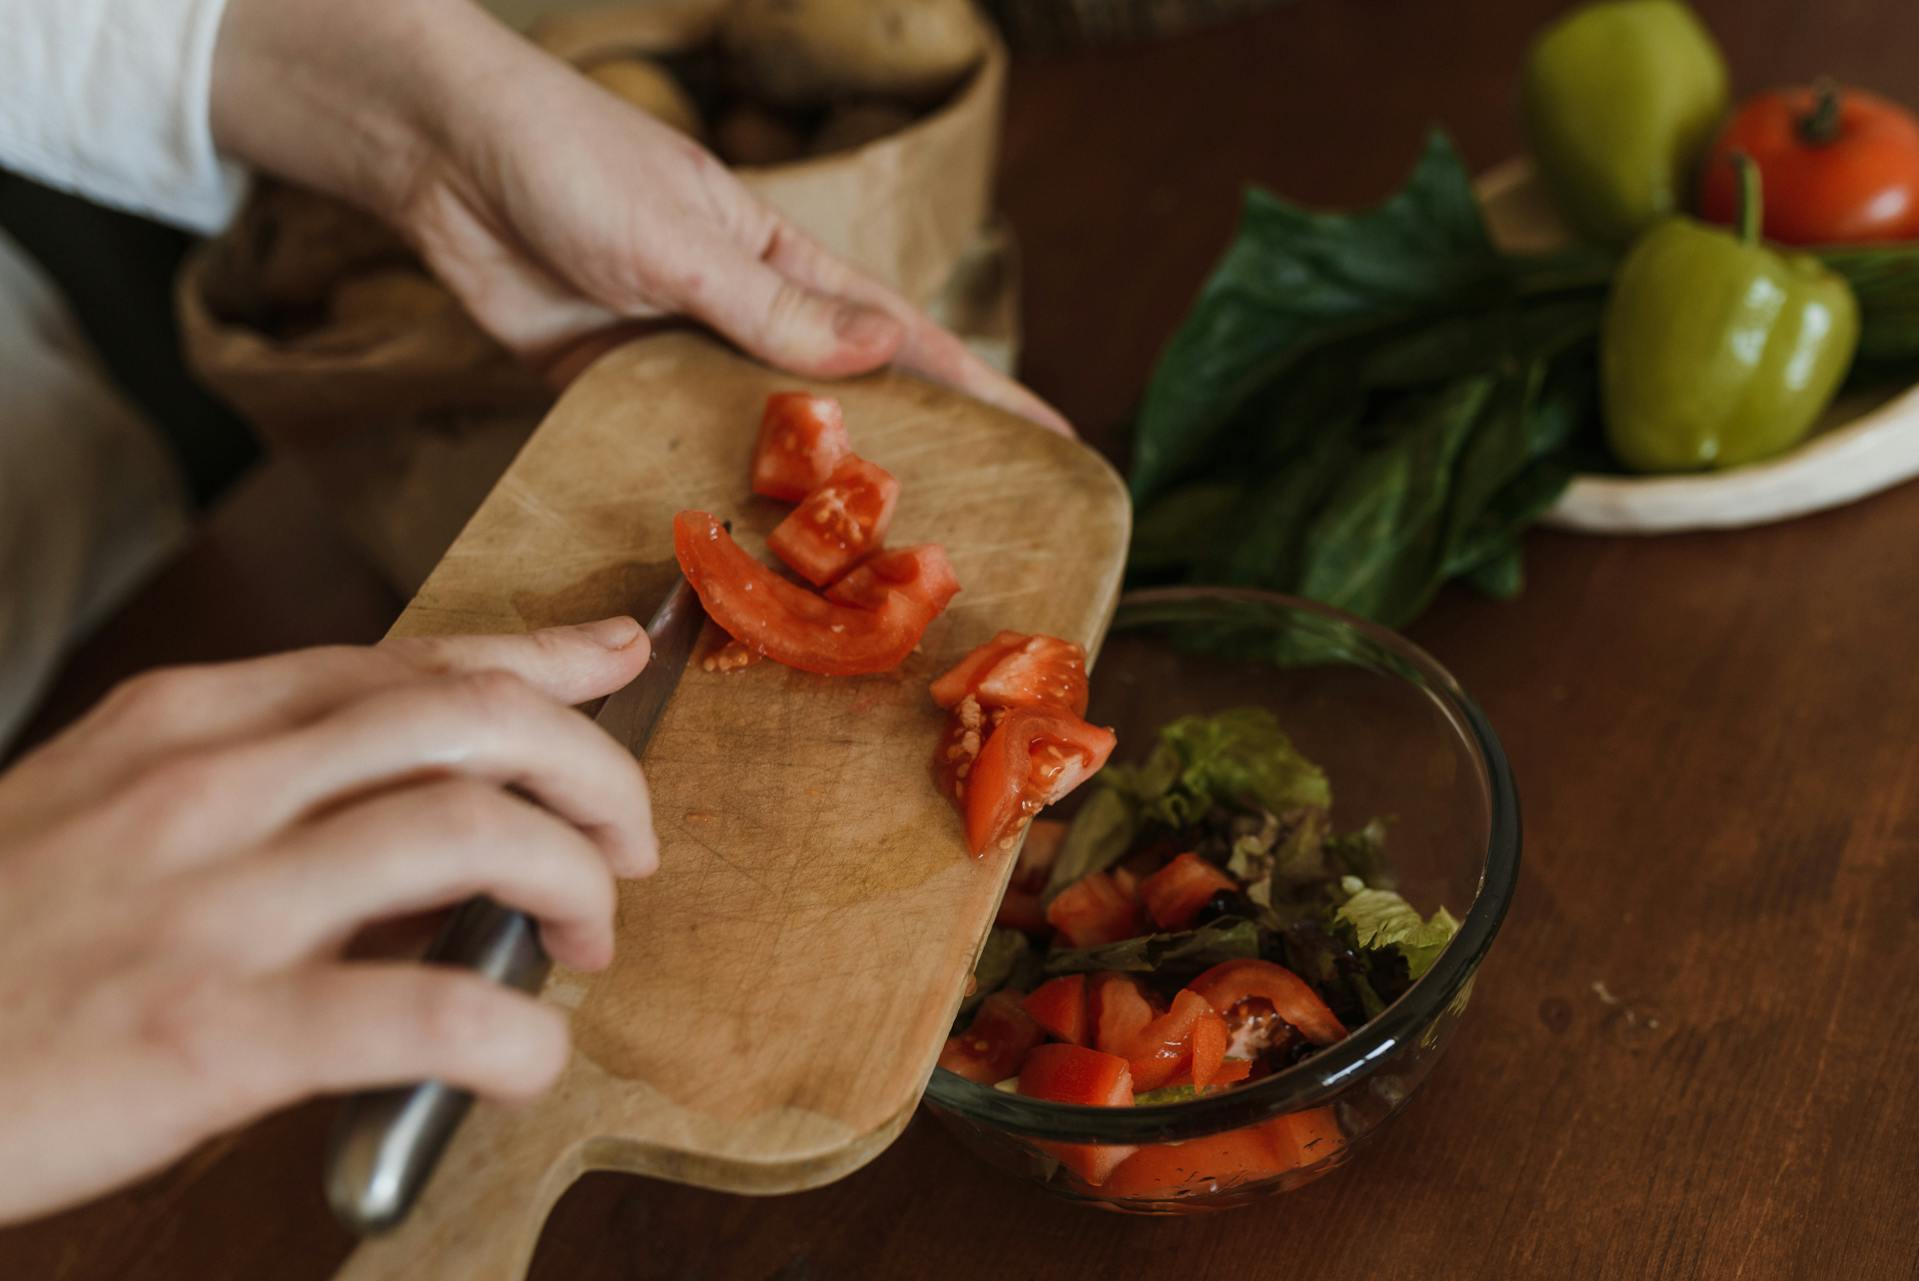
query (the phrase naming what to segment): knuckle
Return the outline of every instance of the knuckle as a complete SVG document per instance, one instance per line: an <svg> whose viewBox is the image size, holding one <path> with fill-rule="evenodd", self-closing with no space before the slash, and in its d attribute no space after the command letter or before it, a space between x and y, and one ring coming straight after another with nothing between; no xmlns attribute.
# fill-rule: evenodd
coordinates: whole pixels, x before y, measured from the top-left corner
<svg viewBox="0 0 1919 1281"><path fill-rule="evenodd" d="M466 674L456 678L457 693L471 711L488 721L518 719L542 709L542 701L536 691L524 679L509 671L493 669Z"/></svg>
<svg viewBox="0 0 1919 1281"><path fill-rule="evenodd" d="M175 721L194 708L203 704L210 673L208 668L201 666L178 666L150 670L124 681L112 691L102 705L104 712L116 719L164 724Z"/></svg>

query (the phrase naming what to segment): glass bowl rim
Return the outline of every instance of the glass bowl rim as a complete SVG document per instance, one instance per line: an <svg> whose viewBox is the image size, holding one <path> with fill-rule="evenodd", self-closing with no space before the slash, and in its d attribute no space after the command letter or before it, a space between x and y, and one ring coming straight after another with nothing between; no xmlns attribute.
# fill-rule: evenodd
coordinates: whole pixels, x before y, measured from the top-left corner
<svg viewBox="0 0 1919 1281"><path fill-rule="evenodd" d="M1337 608L1295 596L1251 588L1169 587L1131 590L1116 601L1115 620L1131 609L1238 601L1307 614L1356 633L1417 672L1428 694L1475 754L1488 793L1488 837L1477 890L1454 938L1427 972L1385 1010L1342 1041L1258 1082L1185 1101L1127 1108L1106 1108L1050 1102L1001 1091L935 1067L924 1096L929 1102L964 1119L1027 1137L1065 1141L1115 1143L1163 1141L1198 1137L1324 1104L1371 1063L1421 1035L1452 1003L1471 978L1499 930L1516 888L1523 841L1519 804L1508 758L1487 718L1450 673L1419 646L1390 629Z"/></svg>

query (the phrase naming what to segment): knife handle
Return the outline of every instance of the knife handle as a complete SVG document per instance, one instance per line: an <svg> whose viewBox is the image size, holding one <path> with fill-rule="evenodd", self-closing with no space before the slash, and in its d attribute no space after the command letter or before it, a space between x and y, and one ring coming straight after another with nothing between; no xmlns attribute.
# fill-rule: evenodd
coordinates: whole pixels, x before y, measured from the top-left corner
<svg viewBox="0 0 1919 1281"><path fill-rule="evenodd" d="M361 1093L347 1099L336 1119L327 1159L326 1196L341 1223L362 1236L391 1228L406 1215L473 1100L471 1093L436 1080L417 1084ZM455 910L425 956L428 963L470 968L491 980L530 993L537 993L551 967L531 916L478 896Z"/></svg>

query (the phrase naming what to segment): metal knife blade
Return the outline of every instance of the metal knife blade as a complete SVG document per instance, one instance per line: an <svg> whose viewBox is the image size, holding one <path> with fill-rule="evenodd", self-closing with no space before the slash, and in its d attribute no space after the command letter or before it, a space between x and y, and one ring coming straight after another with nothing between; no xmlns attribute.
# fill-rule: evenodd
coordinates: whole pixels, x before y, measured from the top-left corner
<svg viewBox="0 0 1919 1281"><path fill-rule="evenodd" d="M363 1093L348 1098L336 1119L327 1157L325 1184L328 1200L341 1223L363 1236L392 1228L406 1216L473 1100L471 1094L437 1080ZM647 624L652 654L639 677L607 698L595 720L638 757L644 752L690 658L704 617L697 595L682 577ZM427 953L426 962L469 967L496 981L530 993L539 991L550 969L534 920L485 897L476 897L455 910Z"/></svg>

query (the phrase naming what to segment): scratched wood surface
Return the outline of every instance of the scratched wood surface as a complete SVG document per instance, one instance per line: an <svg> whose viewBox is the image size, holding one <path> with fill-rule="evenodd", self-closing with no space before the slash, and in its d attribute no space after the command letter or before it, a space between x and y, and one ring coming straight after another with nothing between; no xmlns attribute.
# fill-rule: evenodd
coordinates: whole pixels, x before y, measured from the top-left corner
<svg viewBox="0 0 1919 1281"><path fill-rule="evenodd" d="M888 541L944 543L963 589L897 671L860 679L828 680L765 662L727 675L689 667L645 757L662 848L660 873L621 888L617 961L603 975L555 974L543 995L573 1012L575 1056L558 1088L530 1108L476 1108L414 1213L395 1233L359 1250L341 1275L360 1281L430 1275L504 1281L521 1276L548 1206L583 1169L614 1169L749 1193L789 1192L840 1177L872 1158L907 1122L946 1033L1010 867L1010 851L975 861L928 767L944 721L925 693L930 679L1001 627L1060 635L1095 649L1115 603L1130 510L1115 472L1086 447L906 376L883 375L835 386L856 450L898 477L903 491ZM804 384L740 358L704 337L675 335L640 341L606 356L568 389L394 627L400 634L509 631L627 611L645 618L673 581L672 517L690 507L732 518L736 537L752 550L791 508L748 494L747 468L768 392Z"/></svg>
<svg viewBox="0 0 1919 1281"><path fill-rule="evenodd" d="M1766 530L1634 540L1536 534L1527 540L1527 591L1508 605L1448 592L1413 632L1481 701L1512 754L1526 808L1528 856L1520 890L1455 1045L1408 1108L1351 1167L1265 1207L1181 1221L1123 1219L1072 1208L988 1169L923 1119L871 1164L833 1186L784 1198L746 1198L613 1174L588 1175L555 1207L531 1269L535 1281L769 1281L1316 1277L1334 1281L1639 1281L1643 1279L1912 1281L1919 1252L1919 944L1919 684L1912 657L1919 632L1919 484ZM1401 178L1431 123L1445 124L1479 170L1516 150L1515 80L1523 44L1560 0L1305 0L1267 15L1153 46L1015 66L1000 191L1022 246L1027 375L1113 456L1153 358L1227 235L1245 181L1331 204L1373 200ZM330 1112L318 1104L265 1121L119 1196L0 1236L0 1276L69 1281L323 1280L349 1248L320 1201L316 1176ZM315 521L284 502L254 514L261 558L227 521L168 585L200 609L145 609L94 643L78 687L153 657L216 657L302 639L376 637L379 620L338 601L350 572L335 559L305 559L268 519ZM1745 92L1824 71L1919 103L1919 7L1902 0L1699 0ZM274 601L270 631L249 601Z"/></svg>

